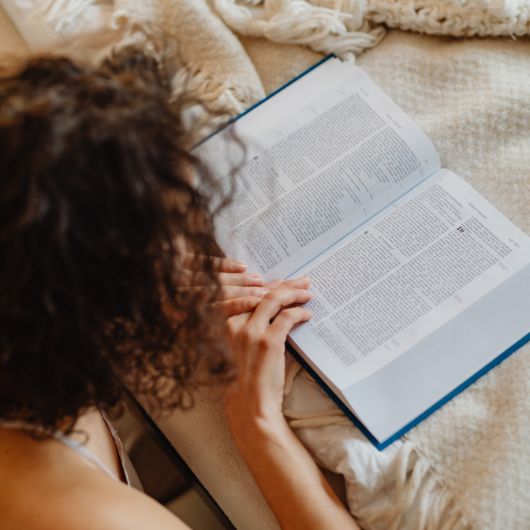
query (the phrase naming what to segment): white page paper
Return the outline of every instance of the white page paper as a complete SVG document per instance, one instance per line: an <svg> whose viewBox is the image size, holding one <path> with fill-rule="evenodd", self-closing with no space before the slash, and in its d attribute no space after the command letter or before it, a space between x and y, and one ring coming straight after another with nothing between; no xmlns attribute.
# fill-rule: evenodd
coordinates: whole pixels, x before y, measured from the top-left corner
<svg viewBox="0 0 530 530"><path fill-rule="evenodd" d="M231 206L224 210L217 222L217 239L226 255L247 261L250 271L262 274L267 281L280 277L287 277L441 167L440 160L432 144L417 126L359 69L353 69L353 73L337 84L320 75L327 90L311 102L290 113L286 107L296 94L297 86L304 78L285 89L291 91L278 103L287 116L278 122L276 117L270 120L276 124L252 139L246 139L247 161L239 171L240 189ZM228 190L234 160L230 156L234 149L225 131L209 140L197 149L197 153L209 166ZM246 133L259 126L260 117L270 108L275 117L279 114L275 101L281 92L234 124ZM352 71L352 66L341 65L339 72Z"/></svg>
<svg viewBox="0 0 530 530"><path fill-rule="evenodd" d="M527 307L530 296L530 266L527 265L454 318L378 371L344 390L342 394L357 416L380 442L385 441L417 422L418 418L432 407L437 407L462 385L475 378L500 360L498 356L510 354L522 344L518 341L527 340L530 329L530 312Z"/></svg>
<svg viewBox="0 0 530 530"><path fill-rule="evenodd" d="M454 318L530 263L530 239L458 176L447 170L440 171L298 272L312 279L313 299L306 306L314 311L313 320L297 328L290 336L297 346L325 378L340 392L373 374Z"/></svg>
<svg viewBox="0 0 530 530"><path fill-rule="evenodd" d="M353 75L359 68L354 63L344 62L336 58L330 58L286 87L282 89L271 98L274 102L270 101L262 103L250 111L248 115L238 122L238 133L248 139L256 138L280 122L289 114L296 112Z"/></svg>

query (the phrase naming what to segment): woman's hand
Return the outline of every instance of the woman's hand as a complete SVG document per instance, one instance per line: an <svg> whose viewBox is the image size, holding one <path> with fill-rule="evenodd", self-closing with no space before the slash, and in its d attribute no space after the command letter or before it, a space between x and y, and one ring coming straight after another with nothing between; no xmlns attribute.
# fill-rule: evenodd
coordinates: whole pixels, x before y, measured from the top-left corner
<svg viewBox="0 0 530 530"><path fill-rule="evenodd" d="M229 317L250 311L256 308L263 296L270 291L270 285L264 285L262 277L256 274L245 273L246 264L237 260L215 257L213 261L213 272L217 274L217 278L221 286L214 307L227 317ZM206 260L211 258L203 256L195 256L187 253L184 264L185 270L182 276L183 290L188 289L202 290L206 293L213 289L211 278L203 272Z"/></svg>
<svg viewBox="0 0 530 530"><path fill-rule="evenodd" d="M285 339L295 324L309 320L312 315L309 310L296 306L310 300L312 294L306 290L309 285L307 277L296 280L280 283L264 297L253 312L241 314L228 319L228 339L239 371L236 379L228 386L225 398L225 408L234 440L268 503L283 530L328 530L335 527L344 530L360 530L351 516L338 499L311 457L288 426L282 414L283 391L285 375Z"/></svg>
<svg viewBox="0 0 530 530"><path fill-rule="evenodd" d="M274 289L265 295L255 310L232 317L228 321L228 342L238 369L237 379L228 387L225 397L225 406L234 436L244 435L243 430L255 421L265 420L274 422L278 420L283 421L282 407L285 372L285 342L288 334L295 324L309 320L312 316L310 310L295 306L311 300L311 293L306 290L310 282L307 278L284 282L278 280L268 285Z"/></svg>

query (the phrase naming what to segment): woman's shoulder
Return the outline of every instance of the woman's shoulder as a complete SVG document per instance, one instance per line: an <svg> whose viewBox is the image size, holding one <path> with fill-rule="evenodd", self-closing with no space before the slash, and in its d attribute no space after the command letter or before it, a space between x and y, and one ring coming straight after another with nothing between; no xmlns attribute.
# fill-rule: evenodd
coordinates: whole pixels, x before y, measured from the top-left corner
<svg viewBox="0 0 530 530"><path fill-rule="evenodd" d="M0 429L0 484L8 484L0 496L0 528L7 530L70 530L74 528L82 530L131 530L151 528L158 530L183 530L188 527L162 506L148 496L117 481L79 459L77 454L54 440L36 442L23 434Z"/></svg>
<svg viewBox="0 0 530 530"><path fill-rule="evenodd" d="M117 488L121 484L96 483L86 482L82 484L78 483L69 488L50 488L39 497L27 498L24 506L12 506L4 513L0 512L0 527L6 530L70 530L74 528L81 530L144 530L149 527L158 530L184 530L189 528L165 508L141 492L127 487Z"/></svg>
<svg viewBox="0 0 530 530"><path fill-rule="evenodd" d="M45 526L41 530L69 530L76 528L87 530L144 530L148 528L159 530L184 530L189 528L168 510L151 498L137 490L128 487L104 476L103 480L93 483L87 482L73 491L68 493L61 499L55 499L54 504L58 518L51 517L49 526ZM37 530L37 526L31 526L32 530ZM48 508L50 514L55 511Z"/></svg>

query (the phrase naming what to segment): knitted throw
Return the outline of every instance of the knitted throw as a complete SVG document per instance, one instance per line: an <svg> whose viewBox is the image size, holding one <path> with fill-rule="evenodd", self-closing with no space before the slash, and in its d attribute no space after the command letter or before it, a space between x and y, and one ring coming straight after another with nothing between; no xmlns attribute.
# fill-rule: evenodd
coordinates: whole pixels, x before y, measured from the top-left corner
<svg viewBox="0 0 530 530"><path fill-rule="evenodd" d="M205 0L18 0L0 0L1 4L17 26L19 31L32 51L40 52L84 33L99 32L110 29L121 31L124 36L121 45L135 43L141 46L149 46L149 40L142 30L146 26L162 34L166 40L178 42L179 62L185 64L171 65L177 72L174 86L182 86L184 81L188 95L200 98L210 109L223 111L231 115L237 115L266 96L255 69L237 38L210 9ZM101 51L108 51L106 47Z"/></svg>
<svg viewBox="0 0 530 530"><path fill-rule="evenodd" d="M358 476L363 470L351 448L366 443L356 428L346 422L329 398L323 395L321 408L289 399L285 412L302 441L320 463L346 477L349 505L364 530L441 530L470 529L477 530L518 530L530 527L530 345L527 344L408 433L399 442L397 469L382 468L370 490L360 491ZM530 55L527 42L504 39L481 39L449 40L392 31L379 46L358 58L358 63L372 78L427 134L439 152L443 166L459 174L516 225L530 236L530 182L528 175L530 116ZM370 468L370 450L361 453L365 467Z"/></svg>
<svg viewBox="0 0 530 530"><path fill-rule="evenodd" d="M363 504L351 501L349 506L367 530L397 528L508 530L530 527L530 408L530 345L526 346L406 435L396 481L385 490L392 503L383 507L377 498ZM530 116L530 61L524 45L510 40L453 42L449 43L392 32L379 47L358 60L378 85L419 124L437 147L445 166L461 175L520 228L530 235L530 189L528 175ZM110 0L58 0L40 3L36 0L0 0L34 51L60 37L108 24L129 30L132 38L137 38L134 27L146 20L162 28L180 42L183 58L193 76L195 93L236 113L263 97L264 91L255 69L237 38L211 13L204 0L120 0L115 7ZM379 40L383 31L374 24L392 19L405 28L449 35L528 34L526 3L506 2L440 2L353 1L333 2L296 0L266 1L243 7L252 9L236 31L277 39L295 28L300 43L341 54L360 51ZM310 444L311 432L332 428L353 429L333 406L327 411L288 411L298 434L318 459L319 448ZM292 49L285 47L286 52L271 59L295 76ZM234 8L235 2L217 0L217 8ZM424 502L434 497L434 505ZM417 516L414 526L408 524Z"/></svg>
<svg viewBox="0 0 530 530"><path fill-rule="evenodd" d="M225 0L213 0L216 10L230 28L239 34L266 38L276 42L307 45L315 51L326 54L333 53L342 58L352 54L358 54L367 48L375 46L384 36L383 23L390 27L436 35L465 36L522 36L530 33L530 2L526 0Z"/></svg>
<svg viewBox="0 0 530 530"><path fill-rule="evenodd" d="M240 35L266 38L277 43L301 44L323 54L333 53L342 58L350 58L378 44L386 33L382 25L434 35L444 35L457 37L486 36L522 36L530 34L530 0L202 0L194 2L180 0L175 2L106 0L46 0L40 3L33 0L5 0L7 12L11 4L19 4L21 9L31 13L38 23L45 21L56 33L64 35L100 28L115 8L122 14L113 18L114 27L125 25L132 20L158 20L164 27L184 33L184 41L190 41L189 26L178 23L194 11L212 27L205 27L202 36L204 48L209 44L208 35L219 30L218 20L208 16L206 2L210 4L229 27ZM199 76L194 87L198 93L205 90L211 101L219 87L211 90L210 81ZM223 101L233 111L237 109L236 98L230 101L231 90L223 95ZM163 13L171 13L170 20L164 17ZM43 33L39 27L35 33ZM227 33L227 43L231 40Z"/></svg>

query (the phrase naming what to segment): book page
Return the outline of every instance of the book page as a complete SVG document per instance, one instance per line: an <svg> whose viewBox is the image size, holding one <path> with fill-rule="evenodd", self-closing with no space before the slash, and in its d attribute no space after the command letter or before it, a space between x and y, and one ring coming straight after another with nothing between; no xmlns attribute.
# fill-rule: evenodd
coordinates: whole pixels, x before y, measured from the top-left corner
<svg viewBox="0 0 530 530"><path fill-rule="evenodd" d="M530 340L530 312L527 307L530 296L530 265L526 265L462 312L382 368L341 392L345 403L350 403L350 408L379 441L387 443L400 436Z"/></svg>
<svg viewBox="0 0 530 530"><path fill-rule="evenodd" d="M249 271L262 274L266 280L287 277L440 168L440 160L432 144L422 132L370 79L361 69L343 65L350 75L307 104L290 112L298 81L288 88L290 96L280 100L277 109L274 96L256 109L261 117L268 111L285 116L267 130L252 138L243 135L246 148L246 161L237 172L238 190L231 205L220 213L216 227L219 244L227 256L244 260L249 264ZM215 173L224 190L230 189L237 146L229 139L229 133L226 129L200 146L196 152ZM247 133L251 130L254 118L252 111L233 125ZM324 76L320 76L326 87L333 84Z"/></svg>
<svg viewBox="0 0 530 530"><path fill-rule="evenodd" d="M289 114L296 112L309 104L323 94L331 90L340 83L351 77L359 68L354 63L341 61L340 59L331 57L311 70L270 96L265 102L261 102L254 108L250 109L245 117L238 119L237 129L239 134L247 139L255 138L264 133L282 121ZM269 100L274 98L274 102Z"/></svg>
<svg viewBox="0 0 530 530"><path fill-rule="evenodd" d="M530 239L458 176L447 170L440 171L297 273L309 277L314 298L305 306L313 311L313 319L292 332L291 339L318 370L341 391L373 374L450 321L530 263Z"/></svg>

